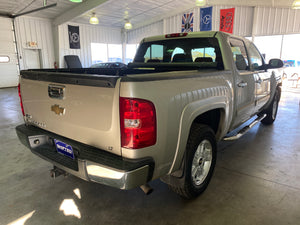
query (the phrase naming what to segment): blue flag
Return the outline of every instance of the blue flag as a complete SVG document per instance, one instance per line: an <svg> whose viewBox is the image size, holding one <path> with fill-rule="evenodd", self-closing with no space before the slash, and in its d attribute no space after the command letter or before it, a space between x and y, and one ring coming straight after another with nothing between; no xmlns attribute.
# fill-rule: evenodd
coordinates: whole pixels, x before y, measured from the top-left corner
<svg viewBox="0 0 300 225"><path fill-rule="evenodd" d="M200 31L208 31L212 30L212 7L208 7L206 8L201 8L200 11Z"/></svg>

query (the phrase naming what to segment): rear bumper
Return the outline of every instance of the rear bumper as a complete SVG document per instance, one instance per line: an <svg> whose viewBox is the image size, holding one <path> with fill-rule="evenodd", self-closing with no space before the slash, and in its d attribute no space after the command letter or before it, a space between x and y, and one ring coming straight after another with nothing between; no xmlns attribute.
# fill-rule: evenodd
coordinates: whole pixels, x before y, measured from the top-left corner
<svg viewBox="0 0 300 225"><path fill-rule="evenodd" d="M87 181L91 181L117 188L122 189L131 189L137 187L146 183L152 179L154 164L153 160L149 158L134 160L125 159L121 157L102 150L78 142L55 134L36 127L23 124L16 127L17 134L21 142L35 154L48 161L59 168L67 172ZM53 139L57 139L72 146L74 151L75 159L72 159L58 153L56 150Z"/></svg>

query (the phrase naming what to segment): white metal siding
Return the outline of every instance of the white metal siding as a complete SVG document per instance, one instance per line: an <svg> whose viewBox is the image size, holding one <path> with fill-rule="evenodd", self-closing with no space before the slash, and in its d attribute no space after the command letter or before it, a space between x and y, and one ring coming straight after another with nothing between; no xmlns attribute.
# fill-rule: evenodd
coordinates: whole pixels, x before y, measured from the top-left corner
<svg viewBox="0 0 300 225"><path fill-rule="evenodd" d="M15 21L17 41L18 45L18 50L20 58L20 69L28 69L27 67L26 58L24 57L25 53L24 54L25 49L40 49L41 54L41 58L42 68L53 68L55 59L54 58L54 48L53 41L52 26L51 21L47 19L28 17L22 16L23 17L18 17ZM37 42L37 48L31 48L27 46L27 42Z"/></svg>
<svg viewBox="0 0 300 225"><path fill-rule="evenodd" d="M128 40L127 43L130 44L136 44L140 42L143 38L148 36L151 35L151 36L158 35L162 35L163 33L163 28L164 26L163 21L161 21L154 23L134 30L132 30L127 32L128 37L127 35Z"/></svg>
<svg viewBox="0 0 300 225"><path fill-rule="evenodd" d="M67 23L59 26L59 47L60 63L60 67L64 67L65 62L64 61L64 55L78 55L81 61L83 67L87 67L91 66L92 61L91 56L91 43L102 43L117 44L121 44L122 42L121 29L115 28L103 27L90 25ZM80 40L80 49L69 49L68 25L79 26Z"/></svg>
<svg viewBox="0 0 300 225"><path fill-rule="evenodd" d="M287 8L280 8L260 7L255 8L256 12L257 18L256 16L257 22L256 29L254 30L254 34L258 36L268 35L291 34L296 33L300 33L300 11Z"/></svg>

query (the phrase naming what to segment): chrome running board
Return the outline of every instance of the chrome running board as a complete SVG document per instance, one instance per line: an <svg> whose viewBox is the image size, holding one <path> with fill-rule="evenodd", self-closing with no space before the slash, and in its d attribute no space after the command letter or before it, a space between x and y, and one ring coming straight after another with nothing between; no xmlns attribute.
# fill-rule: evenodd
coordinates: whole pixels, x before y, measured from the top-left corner
<svg viewBox="0 0 300 225"><path fill-rule="evenodd" d="M242 128L236 135L227 137L224 137L223 140L227 141L231 141L236 140L240 138L245 134L254 126L266 117L266 114L262 114L264 115L259 116L250 124Z"/></svg>

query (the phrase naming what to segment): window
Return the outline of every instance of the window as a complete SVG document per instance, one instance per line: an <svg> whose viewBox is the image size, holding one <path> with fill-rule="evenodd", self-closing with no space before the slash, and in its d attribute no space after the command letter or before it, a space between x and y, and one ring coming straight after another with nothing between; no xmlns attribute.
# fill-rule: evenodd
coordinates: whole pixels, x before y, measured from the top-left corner
<svg viewBox="0 0 300 225"><path fill-rule="evenodd" d="M193 61L195 61L195 59L200 57L211 58L214 63L216 59L215 49L210 47L206 48L202 48L192 49L192 53Z"/></svg>
<svg viewBox="0 0 300 225"><path fill-rule="evenodd" d="M163 59L163 54L164 48L163 50L163 45L158 45L154 44L152 45L148 48L146 53L144 57L146 59L143 61L147 62L154 61L158 62L156 61L162 61Z"/></svg>
<svg viewBox="0 0 300 225"><path fill-rule="evenodd" d="M0 56L0 63L8 63L10 60L11 59L7 56Z"/></svg>
<svg viewBox="0 0 300 225"><path fill-rule="evenodd" d="M97 43L91 43L92 63L93 64L104 62L122 62L122 45L120 44L115 44Z"/></svg>
<svg viewBox="0 0 300 225"><path fill-rule="evenodd" d="M125 63L127 64L133 61L135 55L138 47L138 44L127 44L126 47L126 56Z"/></svg>
<svg viewBox="0 0 300 225"><path fill-rule="evenodd" d="M194 63L189 66L205 67L223 69L223 64L222 57L220 49L219 44L216 38L188 38L190 39L182 38L175 38L177 39L172 39L149 42L142 43L135 57L134 62L140 62L147 63L151 62L172 63Z"/></svg>
<svg viewBox="0 0 300 225"><path fill-rule="evenodd" d="M184 50L181 48L177 47L173 50L172 51L171 61L173 61L173 59L174 55L179 54L184 54Z"/></svg>
<svg viewBox="0 0 300 225"><path fill-rule="evenodd" d="M233 55L233 58L235 63L238 70L247 70L248 66L249 66L247 56L246 49L243 41L238 39L232 38L230 40L230 44Z"/></svg>
<svg viewBox="0 0 300 225"><path fill-rule="evenodd" d="M122 45L120 44L108 44L108 62L122 62Z"/></svg>
<svg viewBox="0 0 300 225"><path fill-rule="evenodd" d="M92 62L92 64L94 64L102 62L107 62L108 60L108 51L107 44L101 43L91 43Z"/></svg>
<svg viewBox="0 0 300 225"><path fill-rule="evenodd" d="M270 59L275 58L280 58L281 46L282 39L282 35L275 35L273 36L265 36L255 37L254 42L254 43L260 51L262 53L266 56L264 57L267 63Z"/></svg>
<svg viewBox="0 0 300 225"><path fill-rule="evenodd" d="M289 35L285 35L283 36L282 57L283 60L295 60L299 61L300 59L299 53L300 51L300 45L299 41L300 37L300 34L293 34ZM278 48L280 49L280 45ZM278 56L277 58L279 58Z"/></svg>
<svg viewBox="0 0 300 225"><path fill-rule="evenodd" d="M251 43L248 49L249 56L251 65L250 64L250 69L253 70L259 70L263 64L263 60L259 52L253 43Z"/></svg>

